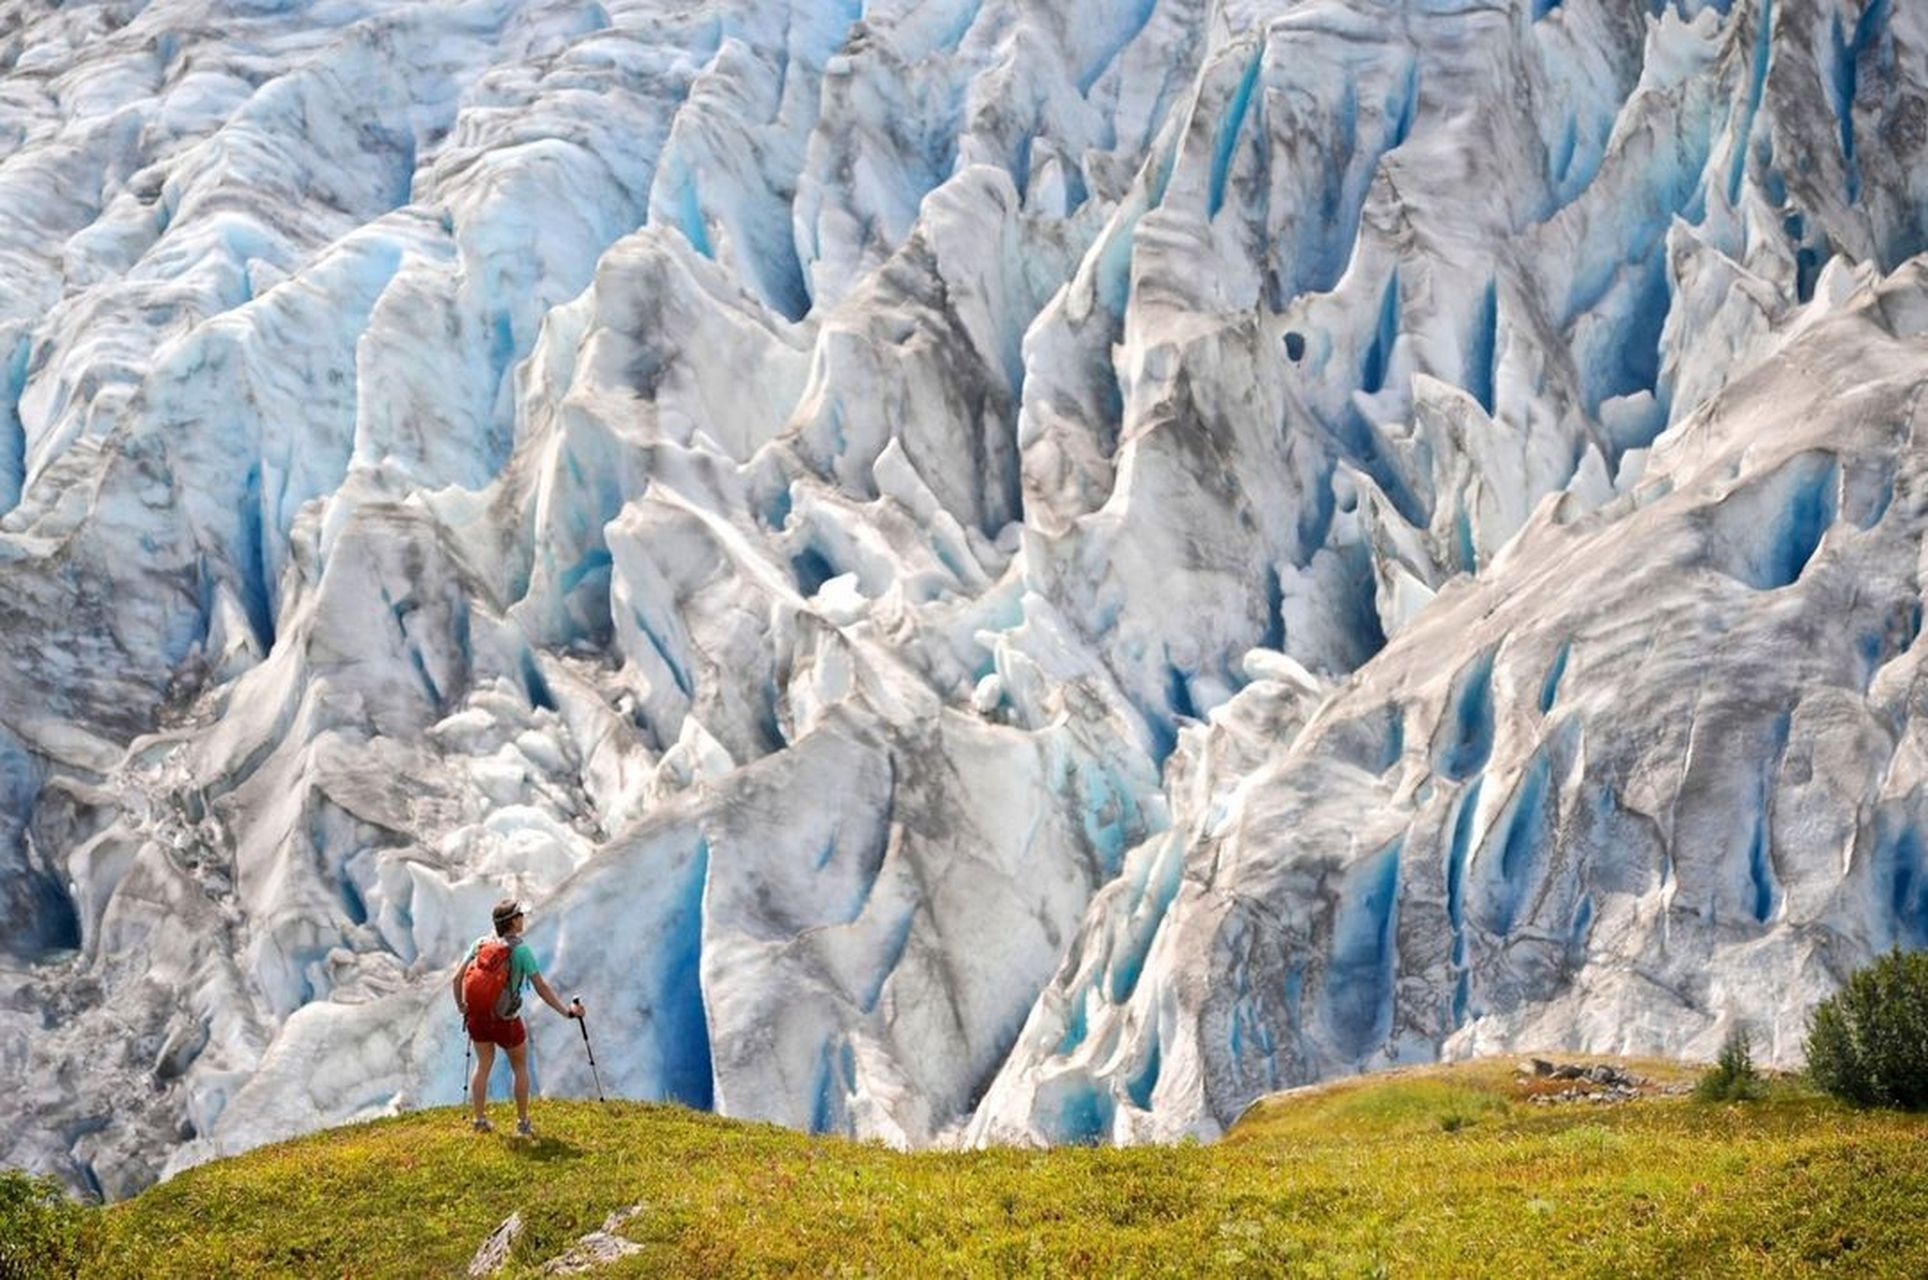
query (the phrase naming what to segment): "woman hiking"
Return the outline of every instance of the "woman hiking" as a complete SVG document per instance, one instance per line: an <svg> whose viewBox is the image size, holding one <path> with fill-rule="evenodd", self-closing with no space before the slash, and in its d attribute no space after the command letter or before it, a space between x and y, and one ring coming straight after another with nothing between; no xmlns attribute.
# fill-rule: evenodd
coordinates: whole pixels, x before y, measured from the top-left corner
<svg viewBox="0 0 1928 1280"><path fill-rule="evenodd" d="M474 1131L482 1134L493 1129L486 1116L487 1087L497 1046L506 1051L513 1074L519 1138L535 1138L530 1121L526 1031L520 1015L522 985L528 981L544 1002L566 1018L580 1018L584 1014L580 1001L565 1006L542 977L533 951L522 939L525 912L515 899L503 899L491 911L496 936L480 938L465 957L454 978L453 991L477 1058L470 1089Z"/></svg>

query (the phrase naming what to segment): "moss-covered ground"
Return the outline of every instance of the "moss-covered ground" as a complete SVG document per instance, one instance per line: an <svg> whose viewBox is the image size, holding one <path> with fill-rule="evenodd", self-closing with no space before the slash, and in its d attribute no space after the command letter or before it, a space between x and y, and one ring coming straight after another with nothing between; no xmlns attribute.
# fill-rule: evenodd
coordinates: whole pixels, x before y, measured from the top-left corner
<svg viewBox="0 0 1928 1280"><path fill-rule="evenodd" d="M110 1276L433 1276L461 1274L479 1243L514 1209L528 1223L506 1274L530 1274L619 1206L644 1206L620 1231L644 1247L606 1275L1061 1275L1928 1276L1928 1116L1853 1110L1785 1082L1754 1103L1710 1104L1668 1095L1615 1105L1530 1105L1526 1095L1548 1084L1516 1081L1510 1060L1369 1076L1260 1102L1220 1142L1166 1147L907 1153L652 1105L538 1101L539 1142L470 1133L460 1113L443 1109L329 1131L192 1170L127 1203L86 1215L80 1274ZM1678 1067L1633 1063L1658 1078L1692 1079Z"/></svg>

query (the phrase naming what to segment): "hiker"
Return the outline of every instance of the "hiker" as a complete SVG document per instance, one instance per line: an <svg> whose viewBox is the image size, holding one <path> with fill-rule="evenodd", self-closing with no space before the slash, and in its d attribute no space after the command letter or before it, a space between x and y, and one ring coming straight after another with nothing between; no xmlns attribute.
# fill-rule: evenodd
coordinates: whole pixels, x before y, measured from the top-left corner
<svg viewBox="0 0 1928 1280"><path fill-rule="evenodd" d="M480 938L470 950L454 977L453 991L477 1059L471 1086L474 1131L482 1134L493 1129L485 1114L488 1082L497 1046L506 1051L514 1078L514 1094L518 1115L517 1136L532 1139L535 1135L530 1122L526 1029L520 1017L522 984L529 982L543 1001L565 1018L582 1018L583 1010L580 1000L565 1006L541 975L532 949L522 939L525 912L515 899L503 899L491 911L496 936Z"/></svg>

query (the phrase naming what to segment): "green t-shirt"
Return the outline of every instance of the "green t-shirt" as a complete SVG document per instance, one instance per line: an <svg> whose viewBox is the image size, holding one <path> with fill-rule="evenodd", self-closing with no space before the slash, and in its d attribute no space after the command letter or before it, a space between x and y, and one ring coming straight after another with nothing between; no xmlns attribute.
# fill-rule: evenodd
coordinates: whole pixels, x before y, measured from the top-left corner
<svg viewBox="0 0 1928 1280"><path fill-rule="evenodd" d="M511 1017L519 1013L523 987L529 979L537 975L540 971L534 952L526 943L517 938L513 942L510 960L510 974L508 990L511 997ZM465 959L465 964L473 963L483 942L491 939L486 936L473 944Z"/></svg>

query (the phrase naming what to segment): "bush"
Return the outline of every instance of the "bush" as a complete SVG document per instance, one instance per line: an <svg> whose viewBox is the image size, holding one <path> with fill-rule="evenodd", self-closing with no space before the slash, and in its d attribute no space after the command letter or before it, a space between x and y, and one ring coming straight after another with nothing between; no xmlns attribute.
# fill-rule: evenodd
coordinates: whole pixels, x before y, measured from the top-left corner
<svg viewBox="0 0 1928 1280"><path fill-rule="evenodd" d="M0 1169L0 1280L47 1280L78 1275L82 1228L87 1212L85 1207L67 1198L54 1180L32 1176L16 1170Z"/></svg>
<svg viewBox="0 0 1928 1280"><path fill-rule="evenodd" d="M1762 1097L1765 1091L1765 1084L1752 1062L1750 1039L1745 1029L1737 1027L1728 1034L1714 1067L1702 1076L1695 1087L1695 1096L1705 1101L1745 1101Z"/></svg>
<svg viewBox="0 0 1928 1280"><path fill-rule="evenodd" d="M1817 1088L1862 1106L1884 1106L1914 1109L1928 1106L1928 952L1903 952L1897 949L1856 973L1842 990L1822 1003L1812 1016L1806 1047L1809 1074Z"/></svg>

